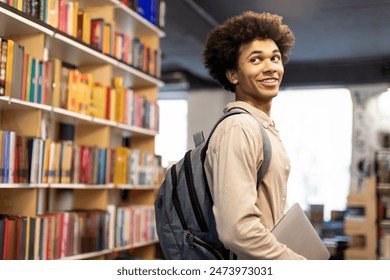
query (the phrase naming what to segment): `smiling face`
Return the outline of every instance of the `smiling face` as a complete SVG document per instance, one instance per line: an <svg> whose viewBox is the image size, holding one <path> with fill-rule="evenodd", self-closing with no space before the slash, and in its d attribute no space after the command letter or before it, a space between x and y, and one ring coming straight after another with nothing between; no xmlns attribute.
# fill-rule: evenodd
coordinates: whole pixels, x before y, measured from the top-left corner
<svg viewBox="0 0 390 280"><path fill-rule="evenodd" d="M268 105L270 106L274 97L277 96L284 72L284 68L281 58L282 56L277 46L273 40L269 39L257 39L240 47L238 61L238 66L236 70L231 69L226 71L226 75L230 82L236 85L235 91L236 95L236 100L240 101L244 101L258 108L262 108Z"/></svg>

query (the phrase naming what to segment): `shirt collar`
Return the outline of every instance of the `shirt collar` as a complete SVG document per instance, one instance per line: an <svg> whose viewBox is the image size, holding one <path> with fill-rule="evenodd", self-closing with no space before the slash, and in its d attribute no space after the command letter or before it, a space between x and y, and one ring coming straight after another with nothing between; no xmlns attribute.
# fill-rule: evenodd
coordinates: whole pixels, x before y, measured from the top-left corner
<svg viewBox="0 0 390 280"><path fill-rule="evenodd" d="M256 119L260 121L264 128L268 128L270 126L275 128L275 124L273 120L266 114L262 111L256 108L245 102L241 101L234 101L236 102L231 102L226 105L224 109L224 113L234 108L240 108L244 109L253 115Z"/></svg>

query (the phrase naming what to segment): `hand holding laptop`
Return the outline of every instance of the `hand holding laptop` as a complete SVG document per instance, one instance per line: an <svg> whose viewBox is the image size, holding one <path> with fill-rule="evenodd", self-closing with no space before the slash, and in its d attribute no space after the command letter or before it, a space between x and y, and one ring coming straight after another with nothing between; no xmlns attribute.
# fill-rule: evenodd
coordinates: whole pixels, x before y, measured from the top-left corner
<svg viewBox="0 0 390 280"><path fill-rule="evenodd" d="M272 232L279 242L284 244L297 253L305 257L309 260L327 260L331 257L329 251L326 247L302 209L298 203L295 203L287 212L277 224L272 231Z"/></svg>

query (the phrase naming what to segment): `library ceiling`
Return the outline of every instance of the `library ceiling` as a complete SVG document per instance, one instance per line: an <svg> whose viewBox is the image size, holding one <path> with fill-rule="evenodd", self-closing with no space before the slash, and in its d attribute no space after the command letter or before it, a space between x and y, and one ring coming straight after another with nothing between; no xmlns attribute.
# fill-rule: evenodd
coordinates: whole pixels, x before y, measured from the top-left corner
<svg viewBox="0 0 390 280"><path fill-rule="evenodd" d="M166 0L167 7L166 16L166 37L162 39L161 44L163 53L162 70L168 82L174 72L177 78L178 71L189 76L195 76L199 80L209 80L208 75L201 62L201 55L204 41L208 32L215 26L231 16L236 15L248 10L276 13L283 16L285 22L295 32L296 42L288 66L292 74L286 77L287 82L302 84L306 82L321 83L338 82L343 83L362 81L372 81L389 80L390 64L390 26L387 21L390 16L390 1L379 0L258 0Z"/></svg>

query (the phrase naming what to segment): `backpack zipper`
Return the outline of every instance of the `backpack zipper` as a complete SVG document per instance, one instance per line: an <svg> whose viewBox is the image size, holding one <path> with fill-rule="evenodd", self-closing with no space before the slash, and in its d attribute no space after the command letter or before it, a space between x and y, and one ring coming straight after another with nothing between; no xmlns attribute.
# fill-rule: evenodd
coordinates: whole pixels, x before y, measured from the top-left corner
<svg viewBox="0 0 390 280"><path fill-rule="evenodd" d="M192 168L190 156L191 151L188 151L185 155L184 164L185 166L184 171L185 169L185 175L187 183L191 204L194 211L195 217L197 221L199 227L203 232L207 232L209 230L202 212L198 198L197 199L196 189L194 185L194 182L192 174Z"/></svg>
<svg viewBox="0 0 390 280"><path fill-rule="evenodd" d="M177 192L177 180L176 169L176 165L173 165L171 168L172 189L172 201L175 209L178 216L183 229L186 230L188 229L182 210Z"/></svg>
<svg viewBox="0 0 390 280"><path fill-rule="evenodd" d="M219 260L223 260L224 259L220 252L211 246L207 243L200 239L194 237L192 233L189 231L187 231L187 233L186 237L189 241L191 249L192 248L194 248L194 244L196 244L204 248L215 256L215 258Z"/></svg>

